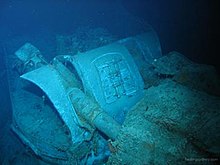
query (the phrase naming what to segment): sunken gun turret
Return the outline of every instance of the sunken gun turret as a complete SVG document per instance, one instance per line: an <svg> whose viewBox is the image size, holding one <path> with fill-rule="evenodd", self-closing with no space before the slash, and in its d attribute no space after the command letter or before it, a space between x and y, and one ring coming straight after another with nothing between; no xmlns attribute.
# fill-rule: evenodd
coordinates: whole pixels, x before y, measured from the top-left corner
<svg viewBox="0 0 220 165"><path fill-rule="evenodd" d="M23 142L33 150L35 154L47 161L61 164L70 163L72 164L85 162L92 163L95 161L104 161L110 154L109 143L108 139L114 141L120 131L126 115L136 103L140 101L144 95L143 90L145 86L144 81L145 75L143 71L150 62L161 56L160 44L155 32L151 28L149 31L140 35L123 39L104 46L93 49L82 53L73 54L58 55L48 62L37 48L28 42L14 53L19 61L17 66L18 74L9 80L12 86L17 88L10 88L13 110L13 120L12 129L20 138Z"/></svg>

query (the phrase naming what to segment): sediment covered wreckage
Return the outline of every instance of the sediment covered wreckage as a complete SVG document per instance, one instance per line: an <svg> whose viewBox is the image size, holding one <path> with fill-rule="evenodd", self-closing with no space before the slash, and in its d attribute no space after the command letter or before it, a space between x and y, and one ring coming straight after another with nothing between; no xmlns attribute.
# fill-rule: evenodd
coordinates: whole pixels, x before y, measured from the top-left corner
<svg viewBox="0 0 220 165"><path fill-rule="evenodd" d="M64 45L65 37L59 38L59 54L49 63L37 48L30 43L26 43L11 56L7 58L8 75L13 113L13 121L11 128L25 144L31 148L35 154L48 163L67 164L161 164L169 163L182 164L202 158L206 158L215 162L218 158L220 152L219 148L220 144L219 140L220 136L219 130L220 122L219 118L220 102L220 81L213 67L205 65L196 64L177 52L172 52L167 55L162 55L159 41L155 32L150 28L146 33L116 41L100 47L80 53L72 54L61 50L72 50L65 47L70 45Z"/></svg>

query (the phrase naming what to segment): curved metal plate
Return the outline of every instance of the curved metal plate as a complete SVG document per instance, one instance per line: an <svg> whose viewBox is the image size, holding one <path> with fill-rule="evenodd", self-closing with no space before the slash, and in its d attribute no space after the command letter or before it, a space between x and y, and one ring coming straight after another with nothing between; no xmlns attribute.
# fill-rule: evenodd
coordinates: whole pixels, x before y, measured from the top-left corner
<svg viewBox="0 0 220 165"><path fill-rule="evenodd" d="M134 104L135 105L143 96L143 92L144 84L137 67L132 57L126 48L119 44L115 43L106 46L89 51L85 53L75 55L72 62L76 69L79 75L82 80L85 90L86 94L89 94L93 96L99 104L101 108L105 111L117 121L121 124L123 122L126 114Z"/></svg>
<svg viewBox="0 0 220 165"><path fill-rule="evenodd" d="M66 124L70 131L72 136L72 140L74 144L78 141L77 138L82 132L82 130L77 126L78 124L77 117L75 113L75 111L69 98L68 91L68 87L64 85L62 77L58 74L60 73L50 65L47 65L40 68L22 75L21 78L25 79L35 84L41 88L47 95L55 107L61 117Z"/></svg>

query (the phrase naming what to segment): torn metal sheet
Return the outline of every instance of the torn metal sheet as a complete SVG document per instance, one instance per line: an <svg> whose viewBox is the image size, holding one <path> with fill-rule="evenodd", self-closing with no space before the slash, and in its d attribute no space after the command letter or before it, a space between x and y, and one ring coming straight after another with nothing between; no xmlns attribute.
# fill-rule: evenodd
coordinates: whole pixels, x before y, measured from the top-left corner
<svg viewBox="0 0 220 165"><path fill-rule="evenodd" d="M60 77L59 73L51 65L47 65L35 70L27 73L21 76L21 78L28 80L40 87L45 92L52 102L63 120L68 127L71 133L73 143L79 142L78 141L75 137L79 137L83 130L80 129L78 119L69 97L68 91L68 87L64 86L62 82L63 81L62 77Z"/></svg>

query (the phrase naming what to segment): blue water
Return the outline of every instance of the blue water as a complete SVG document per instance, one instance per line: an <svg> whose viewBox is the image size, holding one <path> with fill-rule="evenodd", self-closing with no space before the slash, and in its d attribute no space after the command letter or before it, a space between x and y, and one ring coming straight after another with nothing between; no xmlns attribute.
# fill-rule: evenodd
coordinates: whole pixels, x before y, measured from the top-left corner
<svg viewBox="0 0 220 165"><path fill-rule="evenodd" d="M172 0L167 1L159 0L156 1L152 0L93 0L90 1L86 0L42 0L38 1L30 0L2 0L0 3L0 31L1 41L3 41L18 35L33 37L41 33L48 35L52 33L69 33L80 26L103 27L107 29L114 34L121 36L137 33L143 30L146 23L152 25L159 35L164 52L166 53L172 50L176 50L200 62L204 62L217 65L215 58L218 51L217 44L219 40L219 24L218 26L219 18L218 13L219 1L212 1L204 0L198 1L182 0L178 1Z"/></svg>
<svg viewBox="0 0 220 165"><path fill-rule="evenodd" d="M50 59L53 57L55 50L54 43L55 45L54 35L59 34L71 34L80 27L95 28L99 27L109 30L107 31L120 39L129 36L139 34L145 31L146 25L150 24L158 34L164 54L174 50L180 52L192 60L196 62L214 65L218 70L220 65L217 56L220 52L218 47L220 35L219 32L219 18L218 14L219 8L219 1L214 1L202 0L198 1L186 0L120 0L0 0L0 91L0 138L4 133L2 131L11 119L10 97L9 98L4 55L5 51L4 49L6 44L10 43L7 50L9 54L13 53L27 41L32 43L37 47ZM3 159L0 155L0 164ZM12 42L15 38L16 43Z"/></svg>

